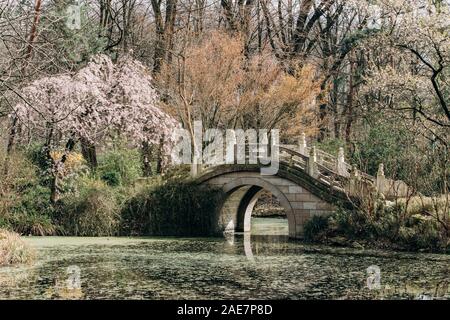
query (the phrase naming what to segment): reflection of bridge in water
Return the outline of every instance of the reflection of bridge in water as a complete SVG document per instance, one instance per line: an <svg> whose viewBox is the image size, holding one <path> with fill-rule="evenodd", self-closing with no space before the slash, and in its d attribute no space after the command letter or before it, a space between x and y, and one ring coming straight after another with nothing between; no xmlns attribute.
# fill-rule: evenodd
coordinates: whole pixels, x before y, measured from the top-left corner
<svg viewBox="0 0 450 320"><path fill-rule="evenodd" d="M280 151L279 169L275 175L261 175L260 171L263 166L259 164L229 164L209 167L202 171L197 178L198 182L220 187L226 193L226 197L219 209L217 216L217 233L234 231L239 232L250 231L250 220L253 209L263 189L270 192L279 200L286 213L289 227L289 237L294 238L302 238L304 224L315 215L321 216L328 215L341 206L351 208L358 198L370 197L375 193L381 193L388 199L406 195L407 187L403 182L387 179L384 175L383 165L381 163L377 176L374 177L362 172L345 162L343 149L341 147L337 158L314 147L308 148L303 135L299 146L283 145L278 146Z"/></svg>
<svg viewBox="0 0 450 320"><path fill-rule="evenodd" d="M280 254L288 250L289 236L287 235L253 235L249 232L245 232L241 233L225 233L225 238L229 246L230 253L240 254L244 254L249 261L254 261L256 256L259 254L276 253Z"/></svg>

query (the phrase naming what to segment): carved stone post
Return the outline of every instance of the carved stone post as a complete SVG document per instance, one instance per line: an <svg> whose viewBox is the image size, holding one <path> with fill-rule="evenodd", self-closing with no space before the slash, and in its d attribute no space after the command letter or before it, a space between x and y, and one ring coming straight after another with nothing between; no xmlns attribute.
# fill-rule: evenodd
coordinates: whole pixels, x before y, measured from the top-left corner
<svg viewBox="0 0 450 320"><path fill-rule="evenodd" d="M193 148L193 156L191 169L191 173L192 177L196 177L197 176L201 173L202 169L203 155L203 133L202 122L200 121L194 121L194 127Z"/></svg>
<svg viewBox="0 0 450 320"><path fill-rule="evenodd" d="M193 163L191 165L191 173L190 171L191 177L195 178L197 175L197 165Z"/></svg>
<svg viewBox="0 0 450 320"><path fill-rule="evenodd" d="M338 174L343 176L347 177L350 175L347 169L345 162L345 156L343 147L340 147L338 153L338 155L336 165L336 170Z"/></svg>
<svg viewBox="0 0 450 320"><path fill-rule="evenodd" d="M191 176L195 178L197 176L201 174L202 169L202 165L203 164L199 163L198 159L194 159L194 160L191 165Z"/></svg>
<svg viewBox="0 0 450 320"><path fill-rule="evenodd" d="M384 172L384 167L383 163L380 163L379 166L377 173L376 180L376 186L379 193L384 194L386 191L386 180Z"/></svg>
<svg viewBox="0 0 450 320"><path fill-rule="evenodd" d="M348 191L351 196L355 196L359 194L358 193L360 185L360 176L358 171L355 165L352 165L351 172L350 172L349 191Z"/></svg>
<svg viewBox="0 0 450 320"><path fill-rule="evenodd" d="M307 146L306 137L304 132L302 132L298 142L299 144L299 153L301 153L303 155L307 155Z"/></svg>
<svg viewBox="0 0 450 320"><path fill-rule="evenodd" d="M195 178L196 177L201 174L203 168L202 163L202 155L197 153L194 150L193 160L191 166L191 176Z"/></svg>
<svg viewBox="0 0 450 320"><path fill-rule="evenodd" d="M318 172L317 163L317 159L316 150L315 146L312 146L310 150L309 157L307 163L307 171L309 175L315 178L317 178L319 173Z"/></svg>

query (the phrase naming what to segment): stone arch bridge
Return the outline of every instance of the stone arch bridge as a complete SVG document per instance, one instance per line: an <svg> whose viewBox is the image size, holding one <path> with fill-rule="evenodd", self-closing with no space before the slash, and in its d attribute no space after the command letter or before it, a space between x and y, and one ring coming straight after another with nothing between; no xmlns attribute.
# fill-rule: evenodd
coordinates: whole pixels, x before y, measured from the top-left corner
<svg viewBox="0 0 450 320"><path fill-rule="evenodd" d="M315 215L322 216L329 215L339 207L351 208L358 198L371 196L373 192L382 193L387 199L402 196L407 192L407 186L402 182L385 178L382 163L376 177L371 176L359 171L345 162L343 149L339 149L339 156L335 157L314 147L308 148L303 135L298 146L292 145L279 145L280 159L279 169L276 175L260 175L260 165L241 164L223 165L202 169L196 180L202 184L207 184L220 187L225 192L226 196L217 213L217 232L241 232L250 231L251 214L260 194L264 190L271 192L279 201L285 210L287 217L289 229L289 238L302 238L305 223Z"/></svg>

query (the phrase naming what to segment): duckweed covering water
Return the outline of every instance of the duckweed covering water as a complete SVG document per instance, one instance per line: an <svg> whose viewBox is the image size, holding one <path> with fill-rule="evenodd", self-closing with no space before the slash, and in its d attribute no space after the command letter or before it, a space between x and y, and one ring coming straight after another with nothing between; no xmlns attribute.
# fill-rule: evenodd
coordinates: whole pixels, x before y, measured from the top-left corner
<svg viewBox="0 0 450 320"><path fill-rule="evenodd" d="M450 300L450 256L433 254L417 254L362 250L309 245L288 240L286 236L280 234L283 227L278 223L276 229L277 235L236 235L225 238L68 238L52 237L30 238L26 241L36 247L38 252L37 262L34 266L8 267L0 268L0 299L58 299L62 298L79 299L227 299L231 298L278 299L378 299L388 298L411 299L421 297L430 297ZM370 290L367 286L367 267L376 265L380 268L380 287ZM266 228L265 220L260 220L259 224Z"/></svg>

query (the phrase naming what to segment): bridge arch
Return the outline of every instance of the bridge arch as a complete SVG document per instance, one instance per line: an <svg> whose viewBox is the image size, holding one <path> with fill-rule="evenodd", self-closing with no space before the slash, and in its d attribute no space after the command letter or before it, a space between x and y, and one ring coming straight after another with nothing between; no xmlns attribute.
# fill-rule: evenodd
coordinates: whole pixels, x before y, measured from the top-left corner
<svg viewBox="0 0 450 320"><path fill-rule="evenodd" d="M222 207L220 217L222 223L225 227L225 231L231 231L248 232L251 228L251 216L253 209L263 190L268 191L279 200L281 205L284 209L290 226L295 227L295 218L294 211L288 199L276 185L259 177L253 177L251 176L244 179L236 178L223 185L222 189L226 194L227 196ZM293 229L291 234L295 234Z"/></svg>
<svg viewBox="0 0 450 320"><path fill-rule="evenodd" d="M225 199L218 210L218 231L250 231L251 212L262 190L266 190L272 193L280 202L286 212L289 226L289 237L294 238L303 238L303 230L305 223L315 215L326 216L336 210L337 202L343 200L343 195L332 188L309 176L305 173L299 172L295 173L281 166L277 174L272 176L261 175L258 167L230 165L230 166L217 167L198 178L199 183L211 185L222 188L226 195Z"/></svg>

